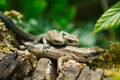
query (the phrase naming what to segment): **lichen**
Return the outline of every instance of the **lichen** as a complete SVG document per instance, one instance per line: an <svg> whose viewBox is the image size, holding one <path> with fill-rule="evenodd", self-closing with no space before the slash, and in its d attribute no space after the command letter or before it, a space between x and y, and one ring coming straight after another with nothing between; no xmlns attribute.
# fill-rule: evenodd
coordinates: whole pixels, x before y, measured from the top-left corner
<svg viewBox="0 0 120 80"><path fill-rule="evenodd" d="M5 53L9 53L14 50L18 50L15 48L15 44L16 46L18 44L16 38L15 40L15 36L12 32L12 31L7 29L4 23L0 21L0 51L4 52Z"/></svg>
<svg viewBox="0 0 120 80"><path fill-rule="evenodd" d="M7 29L4 23L5 22L0 21L0 51L7 53L8 53L12 51L17 50L16 46L18 46L19 45L15 37L15 35L11 30ZM23 17L23 15L21 13L14 10L10 10L12 11L5 11L4 14L5 15L11 19L13 19L13 15L15 17L17 17L18 21L21 22L21 20Z"/></svg>
<svg viewBox="0 0 120 80"><path fill-rule="evenodd" d="M10 18L13 19L11 18L16 17L21 24L22 22L23 15L19 12L15 10L10 10L12 11L5 11L4 14L5 15Z"/></svg>

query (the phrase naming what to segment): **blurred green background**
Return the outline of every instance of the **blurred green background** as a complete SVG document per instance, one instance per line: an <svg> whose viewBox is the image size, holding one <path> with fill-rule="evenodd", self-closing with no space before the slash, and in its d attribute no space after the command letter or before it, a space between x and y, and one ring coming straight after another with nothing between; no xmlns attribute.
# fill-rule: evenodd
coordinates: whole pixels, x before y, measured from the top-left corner
<svg viewBox="0 0 120 80"><path fill-rule="evenodd" d="M115 4L118 0L0 0L0 10L3 11L16 10L22 13L24 16L23 22L21 26L23 29L23 30L32 34L40 34L52 29L56 29L60 31L62 30L67 32L79 35L81 43L80 47L85 47L92 46L96 45L104 48L108 48L109 41L119 41L120 37L119 33L120 29L109 30L93 35L92 32L94 28L95 23L104 12L105 11L110 7Z"/></svg>

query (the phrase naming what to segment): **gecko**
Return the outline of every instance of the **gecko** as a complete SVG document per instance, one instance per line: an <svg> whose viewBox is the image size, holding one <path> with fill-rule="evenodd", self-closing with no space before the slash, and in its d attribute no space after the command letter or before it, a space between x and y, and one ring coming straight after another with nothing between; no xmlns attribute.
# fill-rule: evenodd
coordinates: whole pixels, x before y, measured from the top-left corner
<svg viewBox="0 0 120 80"><path fill-rule="evenodd" d="M33 35L25 32L21 29L10 19L1 12L0 13L0 19L3 23L4 21L4 23L7 28L7 29L12 30L13 33L16 34L17 37L21 37L19 38L25 41L32 41L33 43L32 44L38 43L38 42L42 41L44 45L45 44L49 44L47 43L49 42L54 45L68 45L75 46L79 46L80 41L77 35L67 33L67 32L60 31L62 32L60 32L56 30L51 30L46 33L38 35Z"/></svg>

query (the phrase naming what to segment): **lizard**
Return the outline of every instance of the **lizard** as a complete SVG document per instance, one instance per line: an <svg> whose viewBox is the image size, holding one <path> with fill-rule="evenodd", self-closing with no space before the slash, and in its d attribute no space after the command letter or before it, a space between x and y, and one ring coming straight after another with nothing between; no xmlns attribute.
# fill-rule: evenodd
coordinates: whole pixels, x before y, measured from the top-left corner
<svg viewBox="0 0 120 80"><path fill-rule="evenodd" d="M70 34L64 31L58 32L60 31L55 30L51 30L46 33L44 34L41 34L38 38L33 41L33 46L36 42L37 44L39 40L42 39L44 40L42 40L44 44L48 46L47 43L47 39L50 43L51 41L53 45L61 45L62 46L63 45L76 46L78 47L80 45L80 41L78 36L74 34ZM31 44L31 46L32 46L32 45Z"/></svg>
<svg viewBox="0 0 120 80"><path fill-rule="evenodd" d="M72 60L73 59L83 63L84 62L88 62L98 58L103 55L105 54L106 50L97 46L90 47L86 48L80 48L72 46L68 46L61 48L52 47L52 46L44 51L42 48L44 45L40 43L39 44L35 44L35 46L29 50L30 52L39 58L43 57L47 57L58 60L58 70L61 70L63 63L69 60ZM26 45L28 45L31 43L27 42Z"/></svg>
<svg viewBox="0 0 120 80"><path fill-rule="evenodd" d="M79 46L80 41L79 40L77 35L70 34L66 32L63 33L63 31L59 32L57 30L53 30L49 31L46 33L39 35L36 36L25 32L19 28L17 26L15 23L1 12L0 13L0 18L3 23L4 21L5 26L10 30L12 30L14 34L16 34L19 38L20 36L20 39L27 41L32 41L34 42L30 45L37 43L42 40L44 44L48 44L48 42L49 42L55 45L66 45L64 44L68 45Z"/></svg>
<svg viewBox="0 0 120 80"><path fill-rule="evenodd" d="M45 57L49 57L53 59L57 59L63 56L67 57L66 58L70 56L72 56L74 58L78 59L78 61L82 62L86 62L90 60L93 60L99 57L105 53L106 51L106 50L97 46L95 46L87 48L81 48L72 46L68 46L60 48L52 47L51 45L51 47L46 49L46 50L45 52L42 48L44 45L40 43L39 44L35 44L35 46L29 50L29 51L38 57L42 57L40 56ZM26 45L28 45L31 43L27 42Z"/></svg>

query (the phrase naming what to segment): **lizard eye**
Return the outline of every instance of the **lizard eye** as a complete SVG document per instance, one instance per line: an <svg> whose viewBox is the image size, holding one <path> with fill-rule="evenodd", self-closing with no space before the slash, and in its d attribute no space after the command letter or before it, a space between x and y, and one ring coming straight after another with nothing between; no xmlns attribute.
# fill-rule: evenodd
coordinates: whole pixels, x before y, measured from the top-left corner
<svg viewBox="0 0 120 80"><path fill-rule="evenodd" d="M55 43L59 43L61 41L54 40Z"/></svg>
<svg viewBox="0 0 120 80"><path fill-rule="evenodd" d="M71 40L67 40L68 43L72 43L74 41Z"/></svg>

